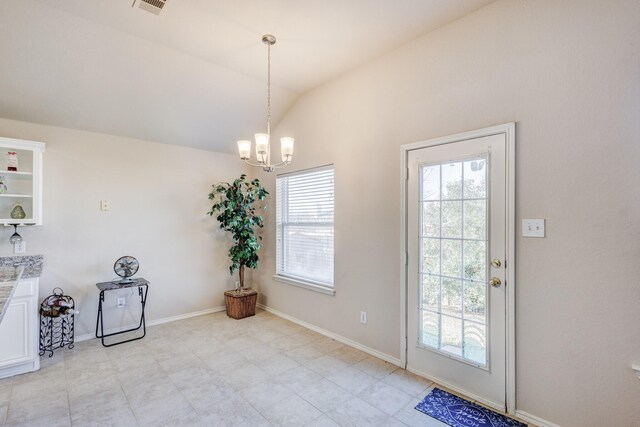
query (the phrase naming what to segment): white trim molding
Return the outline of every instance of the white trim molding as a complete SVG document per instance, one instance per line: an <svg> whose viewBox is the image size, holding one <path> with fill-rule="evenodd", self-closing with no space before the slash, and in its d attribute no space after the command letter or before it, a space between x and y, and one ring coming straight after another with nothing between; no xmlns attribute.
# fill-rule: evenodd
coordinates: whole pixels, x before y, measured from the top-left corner
<svg viewBox="0 0 640 427"><path fill-rule="evenodd" d="M506 364L507 412L514 415L516 411L516 299L515 287L516 285L515 274L516 269L515 254L516 226L516 184L515 177L516 157L515 159L516 145L515 122L499 126L506 134L506 147L507 169L506 173L507 185L507 210L506 214L507 228L507 242L505 266L507 271L507 280L505 284L506 294L506 335L507 345Z"/></svg>
<svg viewBox="0 0 640 427"><path fill-rule="evenodd" d="M515 318L515 232L515 122L490 127L403 145L401 147L401 174L400 178L401 212L400 254L399 261L401 267L400 282L400 306L401 367L407 369L407 306L408 266L407 260L408 248L407 244L408 216L407 202L408 180L408 156L411 151L444 144L500 134L504 134L506 138L506 158L507 162L506 175L507 185L506 196L507 200L506 217L507 224L506 237L507 270L506 287L506 392L507 413L512 415L516 414L516 395ZM430 378L425 372L418 375ZM476 398L479 402L484 400ZM463 394L470 395L464 391Z"/></svg>
<svg viewBox="0 0 640 427"><path fill-rule="evenodd" d="M636 376L637 374L638 379L640 379L640 365L632 365L631 367L633 371L634 369Z"/></svg>
<svg viewBox="0 0 640 427"><path fill-rule="evenodd" d="M515 415L518 418L539 427L561 427L559 425L530 414L524 411L516 410Z"/></svg>
<svg viewBox="0 0 640 427"><path fill-rule="evenodd" d="M402 368L400 359L379 351L347 338L324 329L317 326L301 320L294 317L262 304L258 303L257 306L272 314L311 330L342 343L362 351L373 356Z"/></svg>
<svg viewBox="0 0 640 427"><path fill-rule="evenodd" d="M147 321L146 326L148 327L185 319L221 312L226 310L225 306L220 306L212 308L168 317ZM96 338L95 333L89 333L76 336L74 342L80 342L90 340ZM120 332L137 326L137 324L129 325L110 329L105 331L106 334Z"/></svg>
<svg viewBox="0 0 640 427"><path fill-rule="evenodd" d="M331 287L318 285L308 281L295 279L280 275L272 275L275 281L310 290L321 293L333 296L335 294L335 290Z"/></svg>

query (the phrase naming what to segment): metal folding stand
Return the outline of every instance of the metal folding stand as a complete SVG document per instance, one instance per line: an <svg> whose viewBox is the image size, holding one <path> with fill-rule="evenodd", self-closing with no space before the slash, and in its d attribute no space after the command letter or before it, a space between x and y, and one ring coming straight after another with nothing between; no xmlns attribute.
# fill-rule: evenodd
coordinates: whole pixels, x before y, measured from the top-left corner
<svg viewBox="0 0 640 427"><path fill-rule="evenodd" d="M109 347L124 343L141 339L146 336L145 306L147 298L149 282L142 278L136 278L130 283L121 284L117 282L107 282L97 283L96 285L100 292L96 328L96 337L100 338L104 347ZM141 314L140 321L137 327L121 331L108 334L104 334L104 327L103 310L104 296L107 291L124 289L138 287L138 293L140 298L141 308ZM142 336L121 341L109 344L105 344L105 338L139 330L141 327L143 332Z"/></svg>

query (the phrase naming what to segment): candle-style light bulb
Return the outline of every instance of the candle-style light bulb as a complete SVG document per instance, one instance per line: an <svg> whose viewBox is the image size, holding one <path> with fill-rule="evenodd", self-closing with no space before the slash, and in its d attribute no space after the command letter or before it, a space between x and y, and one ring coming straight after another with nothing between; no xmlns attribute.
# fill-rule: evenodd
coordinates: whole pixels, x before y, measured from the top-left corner
<svg viewBox="0 0 640 427"><path fill-rule="evenodd" d="M280 139L281 145L281 149L282 161L291 161L293 155L294 149L294 138L290 137L283 137Z"/></svg>
<svg viewBox="0 0 640 427"><path fill-rule="evenodd" d="M238 151L241 158L241 159L245 160L249 160L251 151L251 141L247 140L238 140L237 143Z"/></svg>
<svg viewBox="0 0 640 427"><path fill-rule="evenodd" d="M256 149L256 156L259 162L266 162L268 157L269 141L269 135L265 133L255 133Z"/></svg>

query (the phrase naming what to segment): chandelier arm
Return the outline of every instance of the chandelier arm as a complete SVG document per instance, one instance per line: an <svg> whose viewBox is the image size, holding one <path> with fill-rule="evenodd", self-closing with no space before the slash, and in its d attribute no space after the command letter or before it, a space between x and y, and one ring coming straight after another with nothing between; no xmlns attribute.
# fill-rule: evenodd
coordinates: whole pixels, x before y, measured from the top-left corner
<svg viewBox="0 0 640 427"><path fill-rule="evenodd" d="M248 160L244 159L243 159L245 163L251 166L258 167L277 168L284 167L290 164L291 160L289 159L286 160L276 164L258 163L254 163Z"/></svg>
<svg viewBox="0 0 640 427"><path fill-rule="evenodd" d="M253 163L246 159L243 159L245 163L251 166L256 167L262 167L269 166L264 163Z"/></svg>
<svg viewBox="0 0 640 427"><path fill-rule="evenodd" d="M287 166L291 161L289 157L287 160L281 162L276 164L270 165L268 166L275 168L279 168Z"/></svg>

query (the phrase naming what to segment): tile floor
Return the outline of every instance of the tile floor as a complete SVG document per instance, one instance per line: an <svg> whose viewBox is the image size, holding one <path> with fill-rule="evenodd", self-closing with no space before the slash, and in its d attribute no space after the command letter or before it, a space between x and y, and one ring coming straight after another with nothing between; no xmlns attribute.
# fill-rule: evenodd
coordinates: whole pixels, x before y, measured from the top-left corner
<svg viewBox="0 0 640 427"><path fill-rule="evenodd" d="M415 410L415 406L429 391L434 384L383 361L266 312L261 311L254 317L238 321L227 318L224 312L151 327L145 339L109 348L102 347L97 339L78 343L73 350L58 351L52 358L42 357L41 371L0 380L0 426L253 426L436 426L446 425Z"/></svg>

